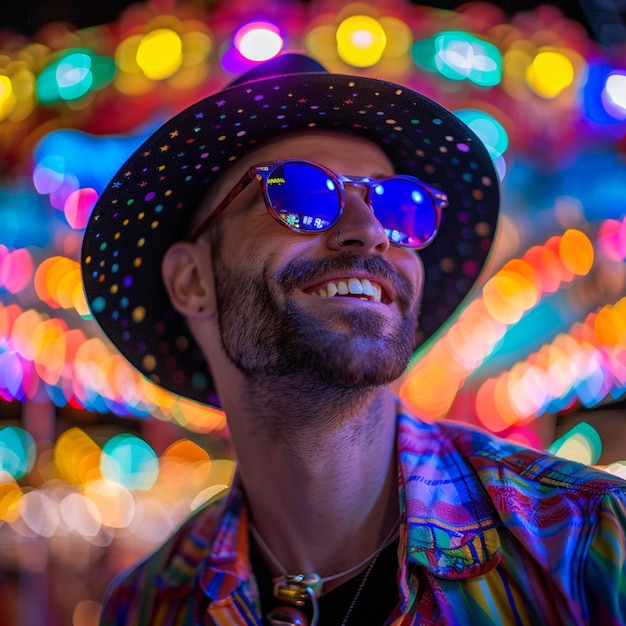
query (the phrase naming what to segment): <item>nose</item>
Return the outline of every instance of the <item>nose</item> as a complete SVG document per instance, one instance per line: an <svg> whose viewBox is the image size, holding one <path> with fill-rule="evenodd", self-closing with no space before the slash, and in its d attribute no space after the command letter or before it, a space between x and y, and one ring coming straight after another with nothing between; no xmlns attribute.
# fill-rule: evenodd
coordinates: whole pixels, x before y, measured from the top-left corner
<svg viewBox="0 0 626 626"><path fill-rule="evenodd" d="M382 225L367 202L367 191L358 186L346 186L346 199L344 209L341 217L329 235L328 245L333 248L340 248L350 247L355 253L368 254L375 252L381 254L387 251L390 245L389 239Z"/></svg>

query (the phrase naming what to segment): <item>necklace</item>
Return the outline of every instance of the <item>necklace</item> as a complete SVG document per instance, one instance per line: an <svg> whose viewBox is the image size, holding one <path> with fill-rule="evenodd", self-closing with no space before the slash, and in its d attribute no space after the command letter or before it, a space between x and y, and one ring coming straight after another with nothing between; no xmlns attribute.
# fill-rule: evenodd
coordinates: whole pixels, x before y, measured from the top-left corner
<svg viewBox="0 0 626 626"><path fill-rule="evenodd" d="M309 575L299 574L294 575L286 573L286 569L274 554L253 524L249 522L250 531L259 546L275 567L282 575L273 579L274 585L273 595L280 600L292 606L275 609L268 614L267 618L270 624L278 626L299 625L305 626L308 622L306 616L297 607L302 607L310 602L312 614L310 626L316 626L319 618L319 611L317 599L321 593L324 584L351 574L369 563L365 573L342 621L341 626L346 625L374 566L383 550L394 540L400 523L399 517L378 549L363 560L355 565L341 572L321 578L315 572Z"/></svg>

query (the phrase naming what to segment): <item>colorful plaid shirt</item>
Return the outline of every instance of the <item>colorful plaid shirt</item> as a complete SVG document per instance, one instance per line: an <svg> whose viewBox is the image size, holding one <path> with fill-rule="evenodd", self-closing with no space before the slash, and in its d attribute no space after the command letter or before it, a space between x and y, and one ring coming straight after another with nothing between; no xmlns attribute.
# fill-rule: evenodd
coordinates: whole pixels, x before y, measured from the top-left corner
<svg viewBox="0 0 626 626"><path fill-rule="evenodd" d="M487 433L453 422L424 423L410 416L400 407L398 421L398 473L402 520L399 549L398 580L400 601L385 624L396 626L463 625L575 625L614 626L626 624L626 482L607 473L494 438ZM101 624L134 626L249 625L261 624L258 588L249 560L247 508L242 490L236 481L229 495L195 513L164 546L113 585L106 600Z"/></svg>

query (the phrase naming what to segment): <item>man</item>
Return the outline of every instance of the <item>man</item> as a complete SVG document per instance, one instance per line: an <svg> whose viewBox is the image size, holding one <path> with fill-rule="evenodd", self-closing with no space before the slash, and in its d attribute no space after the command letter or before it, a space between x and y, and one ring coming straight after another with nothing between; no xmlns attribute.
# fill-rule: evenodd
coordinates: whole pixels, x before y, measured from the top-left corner
<svg viewBox="0 0 626 626"><path fill-rule="evenodd" d="M486 258L495 226L498 201L497 180L487 151L469 129L445 109L409 89L374 79L330 74L306 56L286 55L261 65L229 87L170 120L130 158L100 197L86 232L83 259L86 294L97 321L130 362L162 386L196 400L225 408L239 467L229 494L195 513L170 541L111 588L103 613L102 624L360 624L623 624L626 619L625 553L626 483L599 471L498 440L485 433L452 423L424 424L400 406L388 386L404 372L413 351L451 316L471 287Z"/></svg>

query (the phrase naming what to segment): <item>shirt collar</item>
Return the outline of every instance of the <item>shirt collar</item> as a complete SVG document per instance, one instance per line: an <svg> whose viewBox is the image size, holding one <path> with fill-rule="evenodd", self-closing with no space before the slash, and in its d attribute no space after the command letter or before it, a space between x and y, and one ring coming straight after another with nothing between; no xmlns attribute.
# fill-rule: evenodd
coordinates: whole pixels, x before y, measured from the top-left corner
<svg viewBox="0 0 626 626"><path fill-rule="evenodd" d="M459 579L482 575L496 566L502 560L496 519L483 486L472 467L453 445L450 439L436 423L426 423L407 415L399 404L398 427L398 448L400 499L404 523L402 529L407 562L417 564L439 577Z"/></svg>
<svg viewBox="0 0 626 626"><path fill-rule="evenodd" d="M230 594L249 576L251 570L248 555L247 510L244 504L244 494L236 473L228 496L217 503L213 503L192 517L189 522L192 526L189 533L185 533L181 542L173 551L161 575L156 578L156 584L161 592L171 597L178 597L189 593L197 577L201 590L214 601Z"/></svg>

